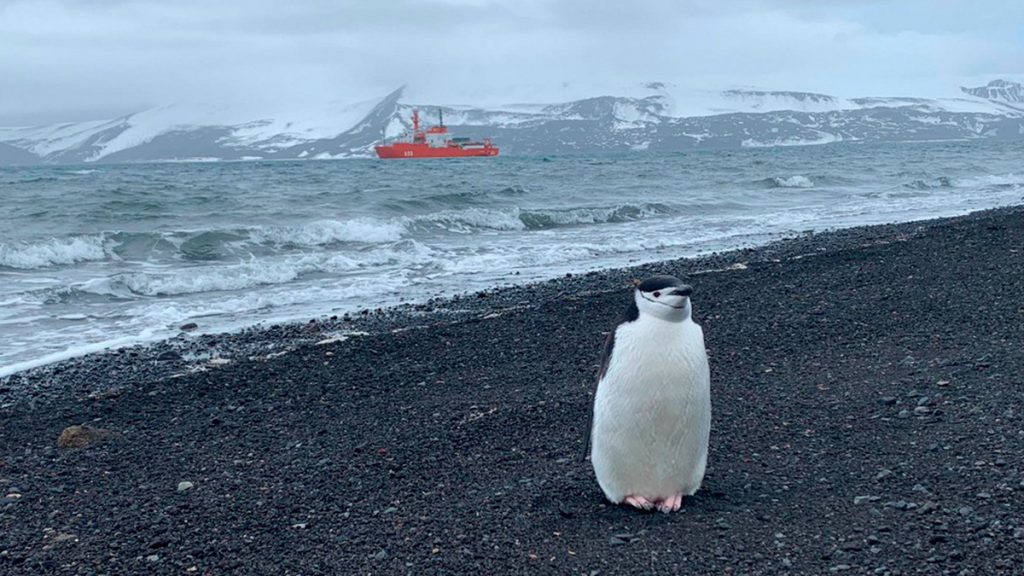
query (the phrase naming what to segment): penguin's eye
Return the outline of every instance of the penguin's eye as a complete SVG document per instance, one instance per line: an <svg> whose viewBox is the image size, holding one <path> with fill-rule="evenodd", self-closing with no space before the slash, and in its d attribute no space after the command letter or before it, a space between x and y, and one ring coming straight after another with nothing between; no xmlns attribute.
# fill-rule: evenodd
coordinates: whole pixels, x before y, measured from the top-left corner
<svg viewBox="0 0 1024 576"><path fill-rule="evenodd" d="M659 298L661 294L660 291L655 291L654 293L653 291L653 295L655 298Z"/></svg>

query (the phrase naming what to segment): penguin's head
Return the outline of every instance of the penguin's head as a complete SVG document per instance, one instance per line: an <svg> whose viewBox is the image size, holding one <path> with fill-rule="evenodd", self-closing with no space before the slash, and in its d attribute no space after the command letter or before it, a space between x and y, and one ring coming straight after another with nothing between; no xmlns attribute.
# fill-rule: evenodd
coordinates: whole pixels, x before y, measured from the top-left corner
<svg viewBox="0 0 1024 576"><path fill-rule="evenodd" d="M658 275L646 279L635 284L634 301L640 316L647 315L667 320L682 321L690 318L691 312L690 298L693 288L674 276Z"/></svg>

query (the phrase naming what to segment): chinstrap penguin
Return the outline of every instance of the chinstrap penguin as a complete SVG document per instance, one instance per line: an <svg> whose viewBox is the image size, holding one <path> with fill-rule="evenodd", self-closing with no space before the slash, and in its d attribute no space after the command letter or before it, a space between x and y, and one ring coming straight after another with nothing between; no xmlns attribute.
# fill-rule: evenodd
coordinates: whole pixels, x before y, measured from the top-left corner
<svg viewBox="0 0 1024 576"><path fill-rule="evenodd" d="M702 328L692 320L690 297L692 288L673 276L654 276L636 284L632 301L623 320L609 335L604 350L593 407L590 439L591 459L598 483L609 501L618 504L623 502L644 510L677 511L684 497L694 494L700 487L706 468L711 418L710 377Z"/></svg>

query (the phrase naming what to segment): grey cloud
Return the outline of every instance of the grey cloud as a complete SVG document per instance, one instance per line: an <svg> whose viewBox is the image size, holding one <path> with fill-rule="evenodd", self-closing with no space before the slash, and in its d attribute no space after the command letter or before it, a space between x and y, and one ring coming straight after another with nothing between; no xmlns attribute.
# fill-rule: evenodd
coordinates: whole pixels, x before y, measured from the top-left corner
<svg viewBox="0 0 1024 576"><path fill-rule="evenodd" d="M524 86L556 86L569 82L616 86L656 79L710 89L744 85L828 92L849 96L872 94L906 95L994 77L1024 74L1024 4L1011 0L986 3L982 11L976 2L908 0L904 2L781 0L638 0L634 2L570 0L513 0L271 1L0 0L0 124L70 120L132 112L150 106L187 100L256 105L261 102L353 100L375 97L408 83L411 92L455 103Z"/></svg>

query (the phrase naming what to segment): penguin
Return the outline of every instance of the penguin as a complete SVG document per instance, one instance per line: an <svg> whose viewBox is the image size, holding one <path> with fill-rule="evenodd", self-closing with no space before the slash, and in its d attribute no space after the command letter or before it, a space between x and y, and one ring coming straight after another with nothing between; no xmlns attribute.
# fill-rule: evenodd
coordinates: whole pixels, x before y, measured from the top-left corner
<svg viewBox="0 0 1024 576"><path fill-rule="evenodd" d="M599 485L607 499L614 504L625 503L640 509L670 512L680 510L683 497L693 495L700 487L706 469L711 419L710 376L702 328L691 317L691 287L675 277L662 275L636 282L632 300L623 319L607 338L600 367L589 432L591 462Z"/></svg>

